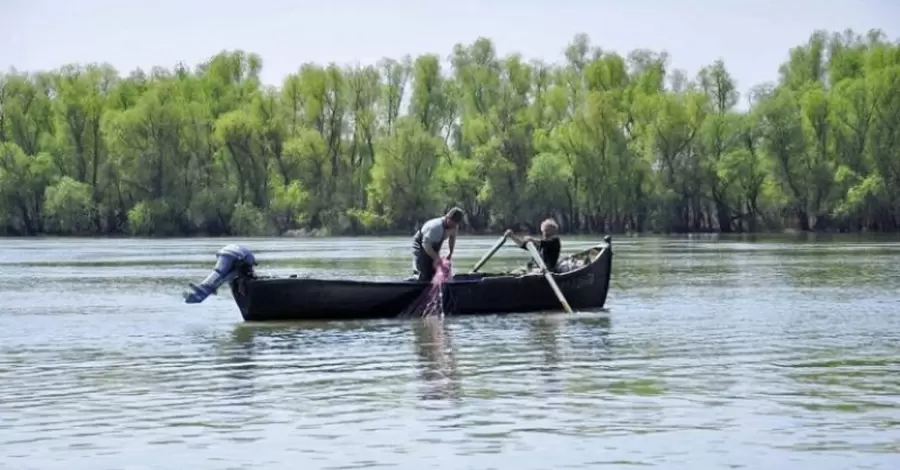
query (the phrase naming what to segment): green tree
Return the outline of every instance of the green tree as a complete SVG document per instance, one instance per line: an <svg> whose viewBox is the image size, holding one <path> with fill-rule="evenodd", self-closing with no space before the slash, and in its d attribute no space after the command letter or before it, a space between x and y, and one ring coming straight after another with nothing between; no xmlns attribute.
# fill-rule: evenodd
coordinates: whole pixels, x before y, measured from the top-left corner
<svg viewBox="0 0 900 470"><path fill-rule="evenodd" d="M900 48L877 30L860 34L850 31L814 31L806 42L788 50L775 83L759 84L743 97L724 60L713 59L693 76L670 67L666 51L614 52L592 44L588 35L578 34L566 46L559 66L515 54L500 56L488 37L452 47L446 64L440 54L385 58L372 65L302 64L276 88L259 81L262 58L246 51L224 51L193 67L184 64L120 73L107 64L66 64L56 70L0 73L0 234L257 235L300 230L335 234L408 232L453 204L466 209L470 229L496 231L521 226L534 227L548 215L557 218L566 232L738 232L788 229L897 231L900 223Z"/></svg>

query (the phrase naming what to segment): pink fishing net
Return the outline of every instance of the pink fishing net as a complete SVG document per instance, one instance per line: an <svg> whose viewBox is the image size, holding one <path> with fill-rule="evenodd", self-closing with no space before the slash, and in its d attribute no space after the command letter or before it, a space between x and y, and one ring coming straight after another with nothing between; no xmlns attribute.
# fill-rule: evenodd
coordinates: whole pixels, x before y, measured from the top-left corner
<svg viewBox="0 0 900 470"><path fill-rule="evenodd" d="M451 262L445 258L441 258L435 263L436 273L432 279L431 284L409 307L402 312L400 316L405 317L416 317L439 316L443 314L442 301L442 286L451 276Z"/></svg>

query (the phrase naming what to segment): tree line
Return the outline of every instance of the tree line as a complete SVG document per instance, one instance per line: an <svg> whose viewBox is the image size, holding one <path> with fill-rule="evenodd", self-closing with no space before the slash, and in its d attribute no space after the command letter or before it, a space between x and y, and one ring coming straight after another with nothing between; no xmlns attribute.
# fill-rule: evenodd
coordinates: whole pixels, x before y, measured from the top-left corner
<svg viewBox="0 0 900 470"><path fill-rule="evenodd" d="M534 227L546 216L556 217L565 232L755 232L777 230L896 231L900 223L900 45L876 30L863 35L847 32L814 31L807 43L790 49L775 82L759 85L743 98L722 60L716 60L693 76L670 68L667 53L639 49L624 56L592 45L587 35L576 35L559 65L527 60L517 54L499 57L489 38L454 46L447 66L438 54L385 60L366 66L304 64L275 88L260 83L261 57L242 51L224 51L195 67L139 69L124 77L107 64L67 65L52 71L0 74L0 234L263 235L297 230L336 234L405 232L456 204L467 212L467 226L475 232Z"/></svg>

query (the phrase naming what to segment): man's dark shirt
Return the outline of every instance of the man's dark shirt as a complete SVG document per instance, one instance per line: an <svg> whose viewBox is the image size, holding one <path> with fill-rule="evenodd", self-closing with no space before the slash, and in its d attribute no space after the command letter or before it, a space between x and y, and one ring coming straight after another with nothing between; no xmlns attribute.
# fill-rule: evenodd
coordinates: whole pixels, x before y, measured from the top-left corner
<svg viewBox="0 0 900 470"><path fill-rule="evenodd" d="M544 263L550 271L555 271L559 259L561 248L561 241L559 237L555 237L551 239L543 239L535 240L534 243ZM524 245L522 249L527 249Z"/></svg>

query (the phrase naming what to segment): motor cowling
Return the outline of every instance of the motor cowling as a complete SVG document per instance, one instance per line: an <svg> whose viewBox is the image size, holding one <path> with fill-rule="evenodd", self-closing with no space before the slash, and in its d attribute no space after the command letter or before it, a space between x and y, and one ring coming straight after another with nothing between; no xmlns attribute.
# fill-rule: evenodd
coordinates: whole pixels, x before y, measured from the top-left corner
<svg viewBox="0 0 900 470"><path fill-rule="evenodd" d="M250 250L242 246L234 244L229 244L222 248L216 253L217 261L214 270L198 285L190 283L190 290L184 294L185 303L201 303L210 295L215 294L220 286L242 275L253 275L253 266L257 265L255 257Z"/></svg>

